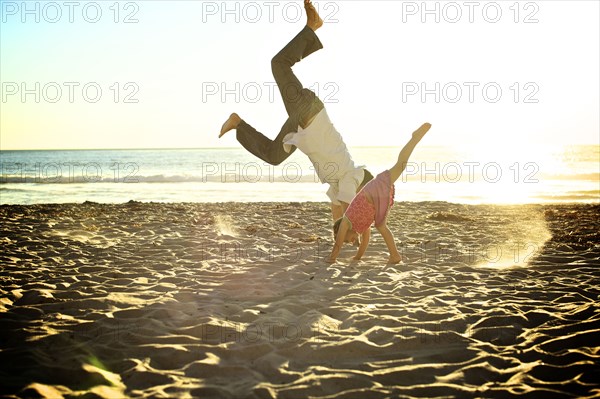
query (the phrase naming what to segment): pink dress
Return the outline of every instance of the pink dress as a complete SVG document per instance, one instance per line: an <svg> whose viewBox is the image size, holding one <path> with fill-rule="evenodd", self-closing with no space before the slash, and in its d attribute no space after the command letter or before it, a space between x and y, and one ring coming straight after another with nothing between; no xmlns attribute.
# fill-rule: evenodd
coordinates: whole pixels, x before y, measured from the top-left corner
<svg viewBox="0 0 600 399"><path fill-rule="evenodd" d="M393 204L395 191L394 186L391 182L389 171L384 171L371 181L357 194L348 207L344 216L351 224L351 229L362 235L375 221L375 226L379 226L384 223L388 212ZM372 204L367 200L367 195L372 199Z"/></svg>

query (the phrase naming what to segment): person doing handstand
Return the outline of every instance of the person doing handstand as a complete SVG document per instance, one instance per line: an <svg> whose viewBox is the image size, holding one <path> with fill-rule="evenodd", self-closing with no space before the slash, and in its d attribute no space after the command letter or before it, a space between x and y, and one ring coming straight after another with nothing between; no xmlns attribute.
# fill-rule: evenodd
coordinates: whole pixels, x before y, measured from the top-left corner
<svg viewBox="0 0 600 399"><path fill-rule="evenodd" d="M413 133L412 137L399 154L396 164L391 168L381 173L374 179L367 183L351 202L345 212L343 217L337 220L334 225L335 242L331 254L326 258L326 262L331 263L335 262L344 242L355 243L360 233L360 244L354 259L360 260L368 247L370 238L370 228L373 223L384 239L390 254L388 263L399 263L402 259L397 249L393 235L387 226L387 217L394 200L394 184L405 169L409 158L415 147L431 127L430 123L425 123Z"/></svg>
<svg viewBox="0 0 600 399"><path fill-rule="evenodd" d="M314 92L304 87L292 71L293 65L323 47L315 32L322 26L323 22L310 0L303 0L307 16L307 25L271 60L272 72L282 97L288 116L277 137L271 140L255 129L234 112L222 126L219 137L235 128L237 141L251 153L271 165L278 165L286 159L298 148L309 157L321 182L329 184L327 194L331 201L331 208L333 220L340 218L360 188L374 177L363 167L356 167L342 138L330 120L323 104Z"/></svg>

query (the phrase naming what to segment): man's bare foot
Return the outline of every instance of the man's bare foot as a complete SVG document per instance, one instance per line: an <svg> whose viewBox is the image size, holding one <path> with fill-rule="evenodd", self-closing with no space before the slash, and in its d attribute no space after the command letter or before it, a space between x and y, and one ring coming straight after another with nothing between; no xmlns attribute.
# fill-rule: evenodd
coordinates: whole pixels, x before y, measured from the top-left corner
<svg viewBox="0 0 600 399"><path fill-rule="evenodd" d="M428 132L432 125L429 123L424 123L423 125L414 132L413 131L412 138L414 139L421 140L426 133Z"/></svg>
<svg viewBox="0 0 600 399"><path fill-rule="evenodd" d="M234 129L238 126L241 121L241 119L236 113L232 113L225 123L222 126L219 136L219 138L221 137L227 132Z"/></svg>
<svg viewBox="0 0 600 399"><path fill-rule="evenodd" d="M323 25L323 21L317 12L314 6L310 0L304 0L304 4L307 15L307 26L314 31L318 29Z"/></svg>

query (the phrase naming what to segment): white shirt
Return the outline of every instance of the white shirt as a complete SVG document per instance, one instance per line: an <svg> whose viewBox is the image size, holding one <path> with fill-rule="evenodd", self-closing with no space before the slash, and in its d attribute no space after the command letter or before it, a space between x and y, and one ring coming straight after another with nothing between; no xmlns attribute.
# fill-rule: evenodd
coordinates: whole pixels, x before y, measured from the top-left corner
<svg viewBox="0 0 600 399"><path fill-rule="evenodd" d="M299 125L297 132L287 134L283 139L284 151L290 152L293 144L309 157L321 182L332 185L335 191L339 191L339 181L351 179L360 183L364 177L363 166L357 167L354 163L341 136L330 120L324 107L315 117L313 121L303 130ZM352 194L351 199L355 193L355 190ZM346 203L348 199L343 199Z"/></svg>

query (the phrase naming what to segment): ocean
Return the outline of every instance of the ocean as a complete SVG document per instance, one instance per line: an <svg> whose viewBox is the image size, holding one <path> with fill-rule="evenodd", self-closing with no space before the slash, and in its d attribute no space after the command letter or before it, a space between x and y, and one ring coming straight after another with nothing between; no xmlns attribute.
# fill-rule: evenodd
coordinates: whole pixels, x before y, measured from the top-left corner
<svg viewBox="0 0 600 399"><path fill-rule="evenodd" d="M328 201L326 193L328 186L319 182L313 166L306 156L298 150L279 166L268 165L240 148L199 149L52 150L25 151L0 151L0 204L81 203L87 201L102 203L120 203L132 200L143 202L271 202L275 201L310 202ZM442 201L471 204L568 203L600 203L600 146L586 145L519 153L478 156L476 151L435 146L423 146L416 149L405 172L396 184L396 201ZM356 164L365 165L375 175L395 164L400 147L357 147L349 149Z"/></svg>

